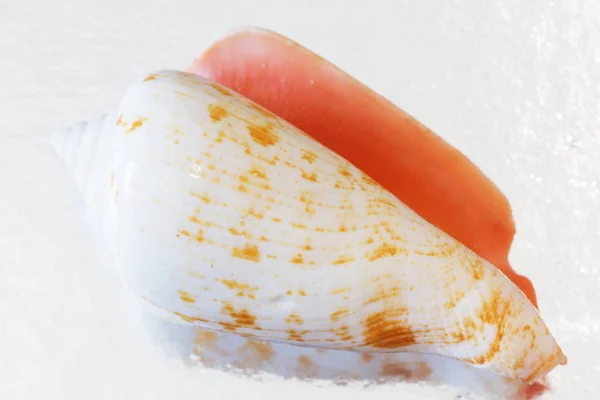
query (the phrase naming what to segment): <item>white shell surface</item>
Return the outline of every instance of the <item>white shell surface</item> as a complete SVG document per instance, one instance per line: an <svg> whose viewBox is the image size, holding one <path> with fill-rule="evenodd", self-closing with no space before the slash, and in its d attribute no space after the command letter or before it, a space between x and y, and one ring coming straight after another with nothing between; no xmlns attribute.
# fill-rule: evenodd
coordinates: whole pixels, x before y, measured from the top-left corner
<svg viewBox="0 0 600 400"><path fill-rule="evenodd" d="M130 87L117 113L110 155L97 155L111 166L107 175L97 181L110 192L103 219L124 277L134 291L168 318L206 328L306 346L381 352L415 351L445 355L491 369L506 376L531 381L567 360L530 302L502 273L455 240L431 225L348 162L258 106L223 87L198 77L175 71L161 71L142 78Z"/></svg>

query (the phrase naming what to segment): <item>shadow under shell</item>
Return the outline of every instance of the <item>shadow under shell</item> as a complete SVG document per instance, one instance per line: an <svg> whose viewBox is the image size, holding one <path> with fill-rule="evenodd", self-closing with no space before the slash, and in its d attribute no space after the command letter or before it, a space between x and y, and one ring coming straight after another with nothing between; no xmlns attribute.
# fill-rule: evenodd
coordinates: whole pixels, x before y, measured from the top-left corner
<svg viewBox="0 0 600 400"><path fill-rule="evenodd" d="M171 355L181 358L191 367L206 367L252 376L271 374L285 379L322 380L330 381L340 385L357 383L365 386L406 382L417 382L433 385L449 385L457 388L462 392L492 395L504 398L533 399L550 389L543 381L527 385L520 381L500 376L487 369L474 367L455 359L430 354L408 353L369 353L304 347L243 337L233 333L215 332L177 324L147 313L144 318L153 339Z"/></svg>

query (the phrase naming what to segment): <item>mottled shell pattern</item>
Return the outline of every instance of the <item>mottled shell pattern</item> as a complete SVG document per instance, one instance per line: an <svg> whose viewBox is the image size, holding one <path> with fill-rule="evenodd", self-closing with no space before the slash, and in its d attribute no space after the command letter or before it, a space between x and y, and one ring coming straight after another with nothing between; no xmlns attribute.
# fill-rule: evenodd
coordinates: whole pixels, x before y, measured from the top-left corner
<svg viewBox="0 0 600 400"><path fill-rule="evenodd" d="M448 235L434 227L349 162L258 105L220 85L197 76L177 71L160 71L139 79L128 89L117 112L57 133L53 140L58 151L73 170L94 224L101 229L129 286L162 317L219 332L230 332L262 340L314 347L369 352L420 352L452 357L509 377L532 382L567 360L538 313L521 291L500 271Z"/></svg>

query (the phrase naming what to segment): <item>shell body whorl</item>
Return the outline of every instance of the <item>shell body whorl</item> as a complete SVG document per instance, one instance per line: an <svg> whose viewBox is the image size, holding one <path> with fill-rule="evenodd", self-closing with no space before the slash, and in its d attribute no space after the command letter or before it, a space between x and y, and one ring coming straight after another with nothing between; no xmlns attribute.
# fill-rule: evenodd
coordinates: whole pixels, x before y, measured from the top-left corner
<svg viewBox="0 0 600 400"><path fill-rule="evenodd" d="M232 91L200 77L176 71L160 71L138 80L130 87L113 119L106 141L107 161L102 180L106 210L100 215L125 279L136 293L165 317L211 330L231 332L261 339L314 347L377 352L424 352L452 357L530 382L567 360L534 307L514 284L492 265L426 221L350 163L279 118Z"/></svg>

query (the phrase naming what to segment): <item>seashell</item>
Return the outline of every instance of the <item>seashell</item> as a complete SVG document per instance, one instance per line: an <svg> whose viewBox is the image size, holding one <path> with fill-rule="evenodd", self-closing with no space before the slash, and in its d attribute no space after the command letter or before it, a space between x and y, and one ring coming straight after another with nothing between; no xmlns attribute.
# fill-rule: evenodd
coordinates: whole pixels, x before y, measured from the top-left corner
<svg viewBox="0 0 600 400"><path fill-rule="evenodd" d="M53 143L75 176L93 225L102 233L119 266L123 278L137 296L156 313L166 319L212 331L232 333L261 340L317 348L382 353L415 352L451 357L528 383L543 376L567 359L537 312L521 291L498 269L425 220L343 158L268 111L223 86L194 75L176 71L160 71L136 80L127 91L117 111L54 134Z"/></svg>

